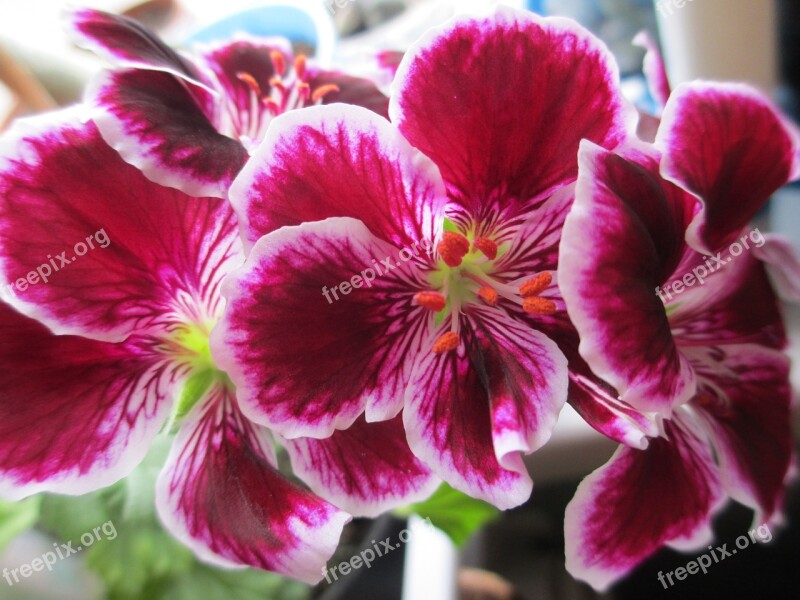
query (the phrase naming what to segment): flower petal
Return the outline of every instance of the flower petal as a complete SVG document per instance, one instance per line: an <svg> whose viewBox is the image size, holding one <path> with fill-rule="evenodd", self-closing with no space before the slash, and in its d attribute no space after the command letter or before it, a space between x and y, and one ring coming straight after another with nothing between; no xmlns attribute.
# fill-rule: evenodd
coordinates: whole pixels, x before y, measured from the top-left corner
<svg viewBox="0 0 800 600"><path fill-rule="evenodd" d="M518 224L513 219L491 237L498 245L507 241L509 245L508 251L498 258L492 270L492 276L505 281L512 281L520 284L533 274L545 271L556 271L558 264L559 250L564 222L572 206L574 199L574 185L566 185L541 204L532 208ZM553 288L557 289L554 283Z"/></svg>
<svg viewBox="0 0 800 600"><path fill-rule="evenodd" d="M222 309L218 288L222 277L242 258L234 214L226 202L217 199L193 198L150 182L106 145L93 123L78 124L76 112L65 111L18 123L0 149L0 270L15 286L11 304L49 326L56 333L78 334L105 341L118 341L143 328L214 317Z"/></svg>
<svg viewBox="0 0 800 600"><path fill-rule="evenodd" d="M206 562L223 567L249 566L277 572L312 584L321 580L325 564L335 550L343 527L350 517L316 496L292 483L277 471L270 437L266 431L249 422L238 410L232 390L214 387L203 402L197 405L183 423L157 484L156 499L159 516L167 529Z"/></svg>
<svg viewBox="0 0 800 600"><path fill-rule="evenodd" d="M576 578L592 585L596 590L603 591L667 542L686 548L702 546L711 539L710 518L724 499L716 468L709 447L687 425L666 422L666 438L653 439L646 450L636 450L621 446L608 463L584 479L566 510L565 524L566 562L567 570Z"/></svg>
<svg viewBox="0 0 800 600"><path fill-rule="evenodd" d="M688 362L680 353L673 339L664 305L655 292L666 281L678 265L684 251L683 233L694 212L693 200L679 188L658 178L656 158L641 153L629 155L636 161L605 151L587 142L580 147L580 171L573 208L566 220L563 232L558 278L568 312L581 337L580 352L595 373L619 391L622 400L635 409L668 413L672 406L688 401L695 393L694 374Z"/></svg>
<svg viewBox="0 0 800 600"><path fill-rule="evenodd" d="M323 440L301 438L284 442L292 463L293 472L305 482L317 494L356 517L375 517L386 511L424 500L436 490L440 482L422 462L413 455L406 440L402 417L398 416L388 421L367 423L362 415L349 429L334 432L332 436Z"/></svg>
<svg viewBox="0 0 800 600"><path fill-rule="evenodd" d="M756 523L767 523L781 507L785 489L785 483L794 452L794 447L791 429L791 390L789 384L789 359L780 352L750 344L721 346L712 353L715 360L698 369L702 378L695 403L709 430L718 457L723 485L732 498L757 510Z"/></svg>
<svg viewBox="0 0 800 600"><path fill-rule="evenodd" d="M65 16L65 27L79 46L90 50L122 66L163 71L196 82L200 82L199 73L194 65L171 48L154 32L134 19L124 16L87 8L79 8L72 10L67 10Z"/></svg>
<svg viewBox="0 0 800 600"><path fill-rule="evenodd" d="M272 51L278 51L287 62L291 63L291 47L282 39L269 38L265 40L238 35L235 39L199 49L202 62L213 75L216 84L215 88L223 91L226 101L231 103L237 113L244 114L250 113L252 105L252 84L255 83L263 97L268 97L273 84L273 80L277 74L271 56Z"/></svg>
<svg viewBox="0 0 800 600"><path fill-rule="evenodd" d="M640 412L619 399L617 391L606 382L595 375L579 352L579 337L565 310L561 309L551 316L527 315L520 312L519 317L527 320L532 327L544 333L555 342L567 359L569 367L569 377L568 402L588 424L600 433L613 440L637 449L645 449L648 443L648 438L659 434L660 430L651 415ZM559 304L563 304L556 292L549 298Z"/></svg>
<svg viewBox="0 0 800 600"><path fill-rule="evenodd" d="M404 420L411 449L439 476L453 487L505 509L521 504L529 497L533 485L522 461L522 454L529 454L541 447L549 438L558 415L565 402L568 382L566 360L555 344L544 335L497 311L473 309L461 329L462 343L458 350L439 354L426 349L418 356L406 397Z"/></svg>
<svg viewBox="0 0 800 600"><path fill-rule="evenodd" d="M143 458L167 416L170 406L173 376L166 363L146 346L132 339L123 344L111 344L73 336L55 336L39 323L20 314L0 301L0 490L0 496L16 500L42 491L64 494L83 494L112 484L130 473Z"/></svg>
<svg viewBox="0 0 800 600"><path fill-rule="evenodd" d="M664 152L662 170L663 175L698 196L703 201L703 209L694 219L687 233L687 242L699 252L708 253L719 250L732 241L778 188L800 175L800 139L795 131L781 116L768 99L755 89L745 85L702 82L693 82L676 87L665 109L655 144Z"/></svg>
<svg viewBox="0 0 800 600"><path fill-rule="evenodd" d="M245 241L251 247L260 237L281 227L334 217L352 217L362 220L373 234L400 248L425 240L431 241L436 237L445 201L444 188L437 169L430 161L410 146L385 119L362 107L342 105L332 105L309 108L284 114L274 120L263 143L231 187L230 197L239 217Z"/></svg>
<svg viewBox="0 0 800 600"><path fill-rule="evenodd" d="M515 462L519 452L530 453L543 446L550 437L558 416L567 399L568 375L566 359L556 344L541 333L499 311L481 308L471 310L470 318L480 350L480 363L474 364L486 377L491 405L494 447L500 464L510 469Z"/></svg>
<svg viewBox="0 0 800 600"><path fill-rule="evenodd" d="M608 438L635 449L645 449L648 443L648 437L656 434L655 425L652 419L618 399L615 391L605 382L594 375L583 360L578 357L574 359L570 357L570 376L569 403L590 426Z"/></svg>
<svg viewBox="0 0 800 600"><path fill-rule="evenodd" d="M309 79L312 94L323 85L334 85L339 89L324 95L323 104L344 103L364 107L387 119L389 118L388 112L389 100L371 80L353 76L336 71L316 70Z"/></svg>
<svg viewBox="0 0 800 600"><path fill-rule="evenodd" d="M101 110L94 119L106 142L119 152L125 161L137 167L153 182L179 189L190 195L225 197L232 181L247 160L247 152L241 143L219 132L210 119L215 99L203 90L190 86L168 73L144 70L120 70L101 73L92 82L87 92L87 98Z"/></svg>
<svg viewBox="0 0 800 600"><path fill-rule="evenodd" d="M680 274L696 273L701 275L700 267L708 267L708 276L698 285L688 286L668 304L670 315L669 319L673 335L679 346L695 346L723 344L757 343L780 350L785 348L787 340L780 303L770 282L765 265L754 256L757 248L753 247L753 252L734 256L728 251L719 254L721 265L716 261L695 253L690 254L678 270ZM740 240L749 238L745 234Z"/></svg>
<svg viewBox="0 0 800 600"><path fill-rule="evenodd" d="M575 179L577 172L576 152L583 137L607 147L614 147L624 138L628 121L632 122L636 115L628 113L620 93L616 66L604 44L571 20L556 18L543 19L533 14L499 6L491 16L460 16L428 32L406 52L391 89L390 116L409 141L437 164L453 198L479 220L500 214L515 216L533 199L543 197L556 188Z"/></svg>
<svg viewBox="0 0 800 600"><path fill-rule="evenodd" d="M651 94L654 100L662 107L666 104L671 94L671 87L668 78L662 55L657 43L650 36L647 32L643 30L634 37L633 44L646 50L643 63L643 71Z"/></svg>
<svg viewBox="0 0 800 600"><path fill-rule="evenodd" d="M397 249L373 236L362 223L351 218L334 218L282 229L262 238L252 250L246 265L227 280L224 291L229 303L224 317L212 335L212 349L217 363L234 381L242 408L249 417L288 438L307 437L324 438L351 425L366 408L368 421L386 420L399 414L412 357L420 350L420 340L432 317L427 310L412 304L414 294L426 288L417 265L397 258ZM389 271L384 260L390 261L394 270Z"/></svg>

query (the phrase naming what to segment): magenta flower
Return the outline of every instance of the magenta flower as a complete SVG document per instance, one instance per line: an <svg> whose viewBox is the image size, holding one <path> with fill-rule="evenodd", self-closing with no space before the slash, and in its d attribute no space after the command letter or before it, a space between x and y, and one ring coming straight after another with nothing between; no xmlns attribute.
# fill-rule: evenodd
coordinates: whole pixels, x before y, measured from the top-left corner
<svg viewBox="0 0 800 600"><path fill-rule="evenodd" d="M247 160L248 152L258 145L274 117L289 110L322 103L341 102L359 104L386 116L388 100L371 82L332 71L324 71L302 56L294 57L286 40L245 38L199 49L196 56L185 56L168 47L157 35L130 18L81 8L73 13L69 25L77 42L125 68L104 72L91 85L86 100L105 110L95 121L104 138L128 162L138 167L151 180L197 196L225 196L232 180Z"/></svg>
<svg viewBox="0 0 800 600"><path fill-rule="evenodd" d="M710 518L728 496L755 509L758 524L775 518L779 511L792 458L788 361L782 350L786 342L778 302L758 253L766 239L746 224L774 190L800 174L797 137L765 99L746 86L699 83L678 87L667 103L654 150L648 147L611 153L588 142L582 143L575 205L565 221L558 275L567 308L581 337L580 352L592 368L618 390L622 401L641 411L664 416L661 435L650 440L646 451L622 446L608 464L584 479L568 509L565 526L567 566L572 574L603 590L664 544L682 549L699 548L710 542Z"/></svg>
<svg viewBox="0 0 800 600"><path fill-rule="evenodd" d="M219 290L222 278L244 260L235 217L226 200L195 197L153 183L106 145L92 121L82 125L76 110L20 122L3 140L0 161L0 270L15 292L0 310L0 496L16 500L42 491L79 495L111 484L130 473L167 422L180 428L157 488L158 511L166 527L204 560L222 566L250 566L277 571L308 582L316 582L350 516L286 478L278 471L270 432L242 415L230 379L215 366L208 349L208 334L225 306Z"/></svg>
<svg viewBox="0 0 800 600"><path fill-rule="evenodd" d="M349 431L353 423L388 422L402 413L406 437L415 455L452 486L507 509L528 498L532 484L521 458L545 444L567 395L568 377L565 357L550 336L569 328L554 277L560 232L577 173L576 153L582 137L611 148L626 137L626 113L611 58L600 42L569 20L549 19L502 8L489 17L461 17L432 32L408 51L398 71L389 111L393 124L360 107L331 106L311 108L275 118L264 142L232 186L230 196L240 220L249 261L225 283L230 307L211 340L217 358L235 383L244 413L285 437L294 466L308 460L290 440L299 437L324 439ZM306 481L326 499L352 484L344 473L331 492L323 479Z"/></svg>

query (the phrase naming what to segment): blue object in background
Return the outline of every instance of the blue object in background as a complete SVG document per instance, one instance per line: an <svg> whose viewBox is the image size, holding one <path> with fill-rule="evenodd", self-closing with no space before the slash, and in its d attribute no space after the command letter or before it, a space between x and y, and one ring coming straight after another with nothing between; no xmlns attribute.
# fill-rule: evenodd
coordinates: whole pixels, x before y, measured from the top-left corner
<svg viewBox="0 0 800 600"><path fill-rule="evenodd" d="M326 63L332 55L336 37L332 19L325 9L322 3L276 2L248 8L230 15L200 29L187 38L186 43L204 43L228 39L238 33L244 33L259 37L283 37L294 43L300 43L316 49L315 56L319 62Z"/></svg>
<svg viewBox="0 0 800 600"><path fill-rule="evenodd" d="M544 14L544 0L527 0L526 4L526 8L536 13L540 14Z"/></svg>

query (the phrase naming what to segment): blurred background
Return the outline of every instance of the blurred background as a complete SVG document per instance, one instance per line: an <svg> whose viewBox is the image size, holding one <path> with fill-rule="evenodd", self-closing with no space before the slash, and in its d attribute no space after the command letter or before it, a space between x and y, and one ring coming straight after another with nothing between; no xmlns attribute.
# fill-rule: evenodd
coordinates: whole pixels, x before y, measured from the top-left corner
<svg viewBox="0 0 800 600"><path fill-rule="evenodd" d="M603 596L574 581L564 570L563 513L579 481L611 456L615 446L593 432L567 407L552 441L529 462L536 486L532 499L522 507L500 515L488 507L444 491L424 505L373 521L357 520L347 529L334 563L358 553L372 539L396 538L406 527L415 533L409 543L367 568L312 589L269 574L247 571L228 573L202 565L162 531L152 511L152 482L164 452L156 447L144 465L126 481L85 498L39 497L15 504L0 502L0 570L26 563L50 549L55 541L74 539L102 522L113 521L119 534L114 540L101 540L84 555L58 562L52 573L42 572L11 587L0 579L0 599L234 599L407 600L508 599L551 600L673 598L796 598L800 587L796 558L800 553L800 496L794 488L788 497L786 527L767 544L760 544L666 591L657 579L658 571L672 571L694 557L663 550ZM658 112L641 74L643 50L631 43L638 32L645 30L663 51L672 85L695 78L749 81L771 95L795 120L800 112L800 0L530 0L506 3L545 14L573 17L604 40L618 59L627 96L645 111ZM223 38L241 29L256 35L283 35L321 60L375 76L377 52L403 52L423 31L487 0L307 0L295 3L218 0L110 0L79 3L129 15L154 29L176 47ZM86 82L104 63L72 45L61 30L62 0L0 0L0 131L16 118L80 101ZM800 191L791 185L775 195L758 226L788 235L800 249ZM751 513L733 502L715 521L718 541L731 542L751 528ZM793 338L794 388L800 389L797 365L800 316L797 308L785 307ZM421 527L412 514L428 517L449 535L445 536Z"/></svg>

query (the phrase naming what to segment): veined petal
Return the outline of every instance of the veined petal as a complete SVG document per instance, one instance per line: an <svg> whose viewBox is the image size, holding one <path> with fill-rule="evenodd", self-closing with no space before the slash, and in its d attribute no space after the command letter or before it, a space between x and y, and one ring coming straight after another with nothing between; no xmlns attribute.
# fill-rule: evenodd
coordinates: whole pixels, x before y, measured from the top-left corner
<svg viewBox="0 0 800 600"><path fill-rule="evenodd" d="M703 210L697 214L687 233L687 241L698 252L710 253L721 249L735 238L774 191L800 174L800 142L796 130L783 119L767 98L753 88L742 84L694 82L677 87L665 108L655 144L664 152L661 170L663 175L696 195L703 202Z"/></svg>
<svg viewBox="0 0 800 600"><path fill-rule="evenodd" d="M330 105L289 112L274 120L263 143L233 184L230 197L239 217L245 241L249 248L262 236L281 227L334 217L351 217L363 221L373 234L400 248L436 238L446 199L442 181L433 163L409 145L385 119L362 107L342 105Z"/></svg>
<svg viewBox="0 0 800 600"><path fill-rule="evenodd" d="M469 318L479 349L473 364L485 378L491 404L492 430L495 452L501 465L510 470L521 458L520 453L528 454L542 447L549 439L559 414L567 398L568 377L567 360L556 344L545 335L510 317L503 312L486 308L472 308Z"/></svg>
<svg viewBox="0 0 800 600"><path fill-rule="evenodd" d="M515 226L512 220L512 225L491 237L498 245L508 241L509 250L497 260L492 275L506 281L520 282L534 273L545 271L556 271L558 264L558 256L564 222L572 206L574 199L574 185L566 185L527 214L525 220Z"/></svg>
<svg viewBox="0 0 800 600"><path fill-rule="evenodd" d="M606 437L632 448L642 450L648 446L648 436L657 435L657 429L653 419L631 407L617 398L614 389L593 374L583 360L579 358L574 360L570 358L570 372L569 403L588 424Z"/></svg>
<svg viewBox="0 0 800 600"><path fill-rule="evenodd" d="M499 312L477 309L463 322L460 335L462 343L457 350L439 354L426 349L417 357L411 383L406 393L404 420L410 447L440 477L453 487L505 509L521 504L529 497L533 485L521 457L534 451L548 441L557 417L566 399L567 385L566 360L553 342L543 335Z"/></svg>
<svg viewBox="0 0 800 600"><path fill-rule="evenodd" d="M693 403L708 430L718 458L723 486L732 498L756 510L756 523L767 523L781 507L785 491L785 483L794 452L794 446L791 431L791 391L789 383L789 360L783 353L752 344L722 346L709 352L711 360L698 369L701 380L697 396Z"/></svg>
<svg viewBox="0 0 800 600"><path fill-rule="evenodd" d="M603 44L573 21L559 18L544 19L533 14L499 6L489 16L460 16L427 33L409 49L402 61L391 89L390 116L409 141L437 164L453 198L480 221L499 213L511 217L523 211L531 200L544 198L550 191L575 179L577 172L576 152L583 137L606 147L614 147L624 138L628 124L635 116L627 111L618 87L618 75L614 61Z"/></svg>
<svg viewBox="0 0 800 600"><path fill-rule="evenodd" d="M680 347L726 344L756 343L780 350L786 346L787 340L780 303L770 282L765 265L755 257L756 247L751 252L745 249L741 255L735 256L728 251L710 258L694 253L689 254L678 269L676 281L687 274L707 275L706 279L696 278L694 285L688 286L678 295L670 299L668 304L670 325L674 337ZM746 233L739 240L749 239Z"/></svg>
<svg viewBox="0 0 800 600"><path fill-rule="evenodd" d="M374 236L362 222L348 218L334 218L282 229L262 238L252 250L246 264L227 280L223 290L229 301L224 317L212 335L212 349L217 364L233 379L242 408L249 417L288 438L307 437L324 438L351 425L366 408L368 421L383 420L396 416L401 409L411 358L419 352L432 315L421 307L411 304L415 293L426 289L418 265L398 259L398 250Z"/></svg>
<svg viewBox="0 0 800 600"><path fill-rule="evenodd" d="M157 483L156 500L159 516L167 529L206 562L225 567L249 566L274 571L313 584L321 579L325 564L335 550L343 527L351 518L325 501L291 482L277 471L270 437L267 431L248 421L237 408L232 389L215 386L182 424L166 464Z"/></svg>
<svg viewBox="0 0 800 600"><path fill-rule="evenodd" d="M471 496L485 500L502 509L518 506L529 498L534 485L521 460L511 464L516 455L511 453L507 462L512 469L507 469L498 461L493 444L490 401L480 374L472 366L462 346L459 350L440 354L429 351L420 355L406 399L403 417L409 444L413 452L441 478L453 487Z"/></svg>
<svg viewBox="0 0 800 600"><path fill-rule="evenodd" d="M652 39L646 31L642 31L634 37L633 43L646 51L643 62L643 72L647 81L648 87L654 100L662 107L666 104L671 94L671 87L668 78L662 55L656 41Z"/></svg>
<svg viewBox="0 0 800 600"><path fill-rule="evenodd" d="M413 455L406 440L402 417L398 416L390 420L368 423L362 415L348 429L334 432L330 437L322 440L303 438L283 441L291 460L293 470L315 493L356 517L375 517L388 510L424 500L434 492L440 483L427 466Z"/></svg>
<svg viewBox="0 0 800 600"><path fill-rule="evenodd" d="M666 438L653 438L645 451L621 446L608 463L584 479L566 510L565 524L566 562L567 570L576 578L586 582L602 592L666 543L679 544L682 548L699 547L711 540L710 518L724 499L716 467L708 445L688 425L666 422Z"/></svg>
<svg viewBox="0 0 800 600"><path fill-rule="evenodd" d="M94 52L122 66L163 71L197 83L201 81L198 71L194 65L171 48L154 32L132 18L88 8L79 8L65 12L65 28L71 35L76 44Z"/></svg>
<svg viewBox="0 0 800 600"><path fill-rule="evenodd" d="M15 130L4 138L0 153L0 271L14 287L10 302L24 313L33 316L59 334L78 334L104 341L118 341L139 330L191 320L197 322L214 317L222 309L218 289L222 277L242 258L234 214L225 201L208 198L194 198L150 182L135 168L126 163L104 142L93 123L79 124L76 113L69 110L16 123Z"/></svg>
<svg viewBox="0 0 800 600"><path fill-rule="evenodd" d="M693 199L677 187L658 178L656 159L643 153L631 154L637 162L603 150L585 141L579 154L580 170L573 207L564 224L558 278L568 312L581 337L580 352L593 371L619 391L622 400L635 409L668 413L672 407L690 399L695 393L694 374L688 362L680 353L673 339L664 305L657 294L657 287L667 280L677 266L684 252L683 232L693 213Z"/></svg>
<svg viewBox="0 0 800 600"><path fill-rule="evenodd" d="M39 323L20 314L4 303L0 304L0 496L15 500L40 492L83 494L112 484L130 473L144 457L168 414L174 375L164 360L133 338L122 344L111 344L74 336L55 336Z"/></svg>
<svg viewBox="0 0 800 600"><path fill-rule="evenodd" d="M247 160L247 152L241 143L219 132L210 120L216 100L204 90L194 88L168 73L136 69L130 70L107 71L98 75L87 90L87 98L100 109L93 119L107 143L117 150L125 161L139 168L147 178L159 184L179 189L190 195L225 197L232 181Z"/></svg>

